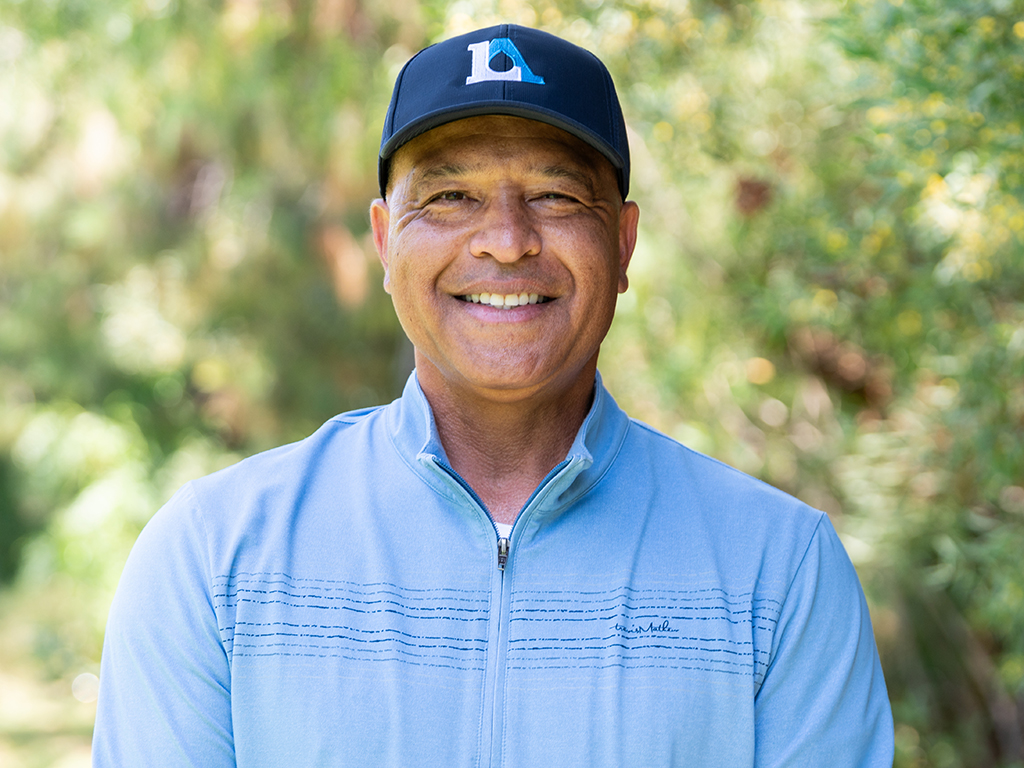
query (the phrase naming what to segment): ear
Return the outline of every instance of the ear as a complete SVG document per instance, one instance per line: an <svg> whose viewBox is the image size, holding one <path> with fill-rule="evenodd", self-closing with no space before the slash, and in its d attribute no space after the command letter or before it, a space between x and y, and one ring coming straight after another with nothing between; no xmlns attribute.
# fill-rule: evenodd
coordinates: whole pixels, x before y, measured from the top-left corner
<svg viewBox="0 0 1024 768"><path fill-rule="evenodd" d="M634 251L637 239L639 215L639 206L634 202L628 201L623 203L619 213L619 262L620 268L618 286L618 293L624 293L628 287L627 269Z"/></svg>
<svg viewBox="0 0 1024 768"><path fill-rule="evenodd" d="M384 267L385 272L383 284L385 291L390 293L390 276L388 266L388 251L387 253L390 213L388 203L383 199L375 199L371 205L370 210L370 220L374 243L380 259Z"/></svg>

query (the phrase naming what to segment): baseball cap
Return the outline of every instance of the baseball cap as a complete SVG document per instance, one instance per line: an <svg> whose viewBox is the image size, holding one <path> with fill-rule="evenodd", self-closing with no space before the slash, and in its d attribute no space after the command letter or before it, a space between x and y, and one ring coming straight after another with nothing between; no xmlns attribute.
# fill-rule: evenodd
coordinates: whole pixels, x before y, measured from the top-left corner
<svg viewBox="0 0 1024 768"><path fill-rule="evenodd" d="M612 79L604 64L592 53L558 37L540 30L504 23L461 35L425 48L407 62L397 78L384 125L378 163L380 193L385 196L389 163L396 150L418 135L446 123L478 115L511 115L547 123L570 133L596 149L611 162L616 171L620 192L625 199L629 184L629 153L624 120Z"/></svg>

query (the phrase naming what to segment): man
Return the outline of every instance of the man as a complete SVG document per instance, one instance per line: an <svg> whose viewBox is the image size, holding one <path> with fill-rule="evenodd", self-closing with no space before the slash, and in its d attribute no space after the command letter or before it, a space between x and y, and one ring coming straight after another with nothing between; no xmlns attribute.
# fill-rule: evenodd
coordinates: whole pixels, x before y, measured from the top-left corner
<svg viewBox="0 0 1024 768"><path fill-rule="evenodd" d="M302 442L257 456L183 488L147 526L129 560L112 612L105 645L94 750L95 766L193 765L198 766L889 766L893 758L892 722L865 603L855 573L825 515L628 419L603 388L595 366L634 247L639 209L628 200L629 157L621 111L606 69L594 56L544 32L503 25L449 40L414 56L399 77L386 121L380 156L381 198L371 205L372 228L396 311L416 350L416 371L394 404L338 416Z"/></svg>

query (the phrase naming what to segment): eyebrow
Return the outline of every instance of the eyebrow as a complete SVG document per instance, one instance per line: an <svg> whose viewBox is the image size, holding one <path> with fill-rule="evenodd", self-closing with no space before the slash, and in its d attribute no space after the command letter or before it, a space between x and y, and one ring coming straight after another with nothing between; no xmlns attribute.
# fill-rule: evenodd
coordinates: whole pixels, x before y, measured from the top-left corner
<svg viewBox="0 0 1024 768"><path fill-rule="evenodd" d="M461 176L466 174L469 170L468 166L449 163L441 165L432 165L421 171L415 183L418 183Z"/></svg>
<svg viewBox="0 0 1024 768"><path fill-rule="evenodd" d="M593 195L594 191L593 179L586 174L574 168L568 167L561 165L552 165L542 168L540 173L549 178L555 178L568 180L581 185Z"/></svg>

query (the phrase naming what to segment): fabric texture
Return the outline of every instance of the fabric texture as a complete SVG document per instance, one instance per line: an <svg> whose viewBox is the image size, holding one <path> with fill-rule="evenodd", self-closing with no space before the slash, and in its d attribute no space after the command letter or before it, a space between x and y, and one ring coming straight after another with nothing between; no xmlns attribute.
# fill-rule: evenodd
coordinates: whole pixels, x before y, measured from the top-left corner
<svg viewBox="0 0 1024 768"><path fill-rule="evenodd" d="M93 756L95 768L158 766L496 766L552 768L563 766L879 767L893 764L892 719L865 602L857 577L827 517L779 491L691 450L625 415L598 381L593 405L566 458L537 489L516 520L504 568L500 568L496 528L470 489L448 466L428 404L413 374L402 397L390 405L337 416L302 442L263 453L184 487L146 526L130 556L113 605L105 641Z"/></svg>

